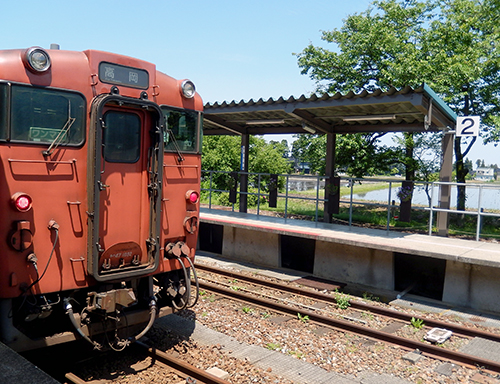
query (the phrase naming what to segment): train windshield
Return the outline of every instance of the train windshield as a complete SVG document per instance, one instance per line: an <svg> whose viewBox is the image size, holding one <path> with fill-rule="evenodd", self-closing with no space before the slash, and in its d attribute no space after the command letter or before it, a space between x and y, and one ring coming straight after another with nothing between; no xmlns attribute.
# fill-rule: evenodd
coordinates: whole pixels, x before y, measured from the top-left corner
<svg viewBox="0 0 500 384"><path fill-rule="evenodd" d="M36 88L27 86L0 84L0 139L6 139L14 141L51 144L57 139L61 145L78 145L84 142L85 114L85 99L81 94L57 90ZM6 123L10 119L10 127Z"/></svg>
<svg viewBox="0 0 500 384"><path fill-rule="evenodd" d="M199 152L200 141L199 119L200 113L195 111L174 109L172 108L162 106L161 108L165 117L166 126L164 138L164 147L165 151L169 151L194 152L194 153Z"/></svg>

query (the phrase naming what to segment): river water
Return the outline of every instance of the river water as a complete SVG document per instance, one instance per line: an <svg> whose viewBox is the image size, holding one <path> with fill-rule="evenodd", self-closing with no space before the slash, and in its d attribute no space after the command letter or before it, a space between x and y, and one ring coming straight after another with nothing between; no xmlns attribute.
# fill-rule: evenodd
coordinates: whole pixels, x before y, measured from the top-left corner
<svg viewBox="0 0 500 384"><path fill-rule="evenodd" d="M477 186L466 186L466 207L477 211L479 202L479 195L481 195L481 208L489 210L500 210L500 185L493 186L483 186L481 189ZM318 182L316 178L305 178L295 177L289 179L288 191L304 191L318 188ZM357 200L379 202L383 204L387 204L389 197L389 188L371 191L366 193L353 195L353 200ZM416 185L413 192L412 204L419 205L429 206L429 201L423 185ZM433 189L433 205L437 207L439 199L439 186L435 185ZM452 208L456 207L456 203L457 189L455 185L450 188L452 192L451 201ZM397 193L400 187L395 187L391 189L391 201L393 200L399 204ZM324 179L320 178L319 187L324 189ZM349 200L350 194L346 194L341 197L344 200Z"/></svg>
<svg viewBox="0 0 500 384"><path fill-rule="evenodd" d="M500 187L496 185L496 188L484 187L482 188L476 187L466 186L466 207L475 210L479 209L479 196L481 196L481 208L492 210L490 209L500 210ZM353 200L358 200L380 202L386 204L389 198L389 188L385 189L372 191L362 194L353 194ZM429 206L429 201L423 186L415 186L412 201L413 204ZM437 207L439 198L439 186L434 186L433 197L433 205ZM457 195L457 188L453 185L451 188L452 191L451 202L452 207L456 207ZM397 196L399 187L391 188L391 199L399 203ZM351 195L343 195L342 200L349 199Z"/></svg>

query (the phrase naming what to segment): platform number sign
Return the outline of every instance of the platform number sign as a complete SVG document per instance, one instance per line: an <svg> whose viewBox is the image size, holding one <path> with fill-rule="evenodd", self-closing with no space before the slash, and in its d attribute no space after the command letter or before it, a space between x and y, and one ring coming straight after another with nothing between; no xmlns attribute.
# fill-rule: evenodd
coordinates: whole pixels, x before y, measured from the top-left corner
<svg viewBox="0 0 500 384"><path fill-rule="evenodd" d="M479 116L462 116L457 118L457 123L456 136L461 137L461 136L470 137L479 136L479 132L480 118Z"/></svg>

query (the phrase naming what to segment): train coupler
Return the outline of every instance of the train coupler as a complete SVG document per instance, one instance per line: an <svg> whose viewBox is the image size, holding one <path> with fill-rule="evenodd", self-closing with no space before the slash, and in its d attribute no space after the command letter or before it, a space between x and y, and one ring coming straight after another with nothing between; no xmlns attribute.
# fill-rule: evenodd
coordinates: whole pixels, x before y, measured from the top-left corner
<svg viewBox="0 0 500 384"><path fill-rule="evenodd" d="M128 307L138 302L132 288L123 288L99 293L95 292L89 292L87 299L87 310L90 312L98 310L103 311L107 313L111 313L116 312L117 306L124 307Z"/></svg>

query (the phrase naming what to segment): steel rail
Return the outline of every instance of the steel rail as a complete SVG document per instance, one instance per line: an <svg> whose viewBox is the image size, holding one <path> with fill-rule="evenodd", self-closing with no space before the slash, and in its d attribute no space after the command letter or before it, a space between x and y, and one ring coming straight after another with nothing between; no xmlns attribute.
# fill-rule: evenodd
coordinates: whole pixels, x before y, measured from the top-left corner
<svg viewBox="0 0 500 384"><path fill-rule="evenodd" d="M150 347L140 342L135 343L146 349L148 353L154 360L158 360L172 368L196 380L205 384L229 384L231 383L207 372L191 365L162 351Z"/></svg>
<svg viewBox="0 0 500 384"><path fill-rule="evenodd" d="M288 286L234 272L199 264L195 264L197 269L206 271L246 281L255 284L260 285L294 294L302 295L311 298L331 303L336 303L335 298L327 294L304 289L297 287ZM456 324L445 322L424 317L418 316L419 319L423 320L425 325L431 327L444 328L462 336L473 337L479 337L500 343L500 335L469 328ZM349 300L350 306L353 308L392 318L406 322L411 322L413 315L391 309L385 308L354 300Z"/></svg>
<svg viewBox="0 0 500 384"><path fill-rule="evenodd" d="M195 367L187 363L182 360L169 355L166 353L150 347L140 341L136 341L134 344L147 351L148 355L152 357L154 363L155 361L159 361L167 365L171 369L175 371L182 376L189 377L191 378L193 383L214 384L230 384L230 382L219 378L205 371ZM73 373L70 372L65 374L65 379L74 384L86 384L87 382Z"/></svg>
<svg viewBox="0 0 500 384"><path fill-rule="evenodd" d="M272 309L278 312L290 315L295 317L299 313L304 316L308 316L310 321L342 331L346 331L373 339L393 344L411 350L418 350L428 355L439 359L449 360L454 362L472 367L481 367L488 370L500 373L500 363L449 350L422 342L410 340L393 334L359 325L344 320L336 319L317 314L311 311L298 310L290 306L268 300L242 294L236 291L224 288L212 283L200 282L200 287L213 292L236 300L254 304L260 307Z"/></svg>
<svg viewBox="0 0 500 384"><path fill-rule="evenodd" d="M82 379L76 375L70 372L65 374L65 379L74 384L88 384L88 382ZM65 384L67 383L69 382L65 382Z"/></svg>

